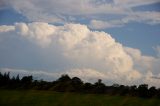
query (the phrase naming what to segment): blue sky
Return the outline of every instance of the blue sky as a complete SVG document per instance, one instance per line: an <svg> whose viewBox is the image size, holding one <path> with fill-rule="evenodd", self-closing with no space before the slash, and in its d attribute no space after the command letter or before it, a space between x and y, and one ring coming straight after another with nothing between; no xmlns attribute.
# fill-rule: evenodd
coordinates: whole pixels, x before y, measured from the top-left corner
<svg viewBox="0 0 160 106"><path fill-rule="evenodd" d="M125 69L128 73L132 70L131 79L137 79L131 83L136 83L138 78L143 82L152 83L158 85L151 79L146 79L153 76L160 77L159 69L160 59L160 1L158 0L107 0L45 0L47 1L39 0L31 0L27 1L23 0L2 0L0 4L0 70L4 72L9 69L10 70L21 69L17 72L20 72L22 68L24 72L31 72L37 70L42 70L42 74L48 75L47 72L54 73L53 76L59 72L67 72L73 75L79 75L81 78L83 71L89 73L93 76L97 74L103 78L103 77L114 73L105 72L104 70L112 70L112 72L119 72L119 75L115 81L122 81L123 82L121 74ZM56 44L53 42L59 42L60 38L65 39L62 43L66 44L62 47L61 43ZM70 42L78 42L72 49L67 47L73 43ZM88 44L84 44L84 40L80 41L78 40L83 37L87 39ZM96 79L98 76L93 77L87 76L83 79ZM79 36L82 30L84 30L84 35ZM92 33L96 40L92 42ZM100 36L107 36L102 41ZM114 82L113 78L107 78L112 82ZM112 49L106 44L113 45ZM109 63L113 63L113 66L109 67ZM56 36L58 35L61 37L53 38L53 36ZM122 66L122 69L115 69L119 67ZM81 53L74 56L74 53ZM69 54L73 52L73 57ZM88 30L91 34L86 33ZM67 35L62 36L65 32ZM86 53L94 54L93 56ZM77 39L73 37L77 35ZM108 64L108 69L105 68ZM80 32L73 32L77 30ZM101 56L103 59L99 60ZM110 34L111 38L107 35ZM82 57L78 56L82 54ZM96 61L100 63L96 64ZM105 61L107 65L105 66Z"/></svg>

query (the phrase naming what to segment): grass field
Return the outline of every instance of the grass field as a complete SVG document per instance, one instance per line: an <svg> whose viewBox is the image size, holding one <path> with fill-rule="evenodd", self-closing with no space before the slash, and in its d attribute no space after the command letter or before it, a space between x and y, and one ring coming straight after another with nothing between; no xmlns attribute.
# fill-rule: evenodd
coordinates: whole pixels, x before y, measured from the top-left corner
<svg viewBox="0 0 160 106"><path fill-rule="evenodd" d="M24 91L6 90L0 90L0 106L160 106L160 99L144 99L135 97L131 97L113 96L93 94L87 94L69 93L61 93L49 91Z"/></svg>

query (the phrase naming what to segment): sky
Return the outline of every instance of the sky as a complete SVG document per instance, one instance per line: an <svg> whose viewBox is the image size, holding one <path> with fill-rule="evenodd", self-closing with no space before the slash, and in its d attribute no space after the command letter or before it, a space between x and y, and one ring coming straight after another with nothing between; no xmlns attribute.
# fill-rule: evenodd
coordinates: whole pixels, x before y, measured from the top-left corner
<svg viewBox="0 0 160 106"><path fill-rule="evenodd" d="M26 75L34 75L35 79L53 80L57 78L62 74L68 74L73 77L74 76L80 77L82 80L87 81L94 82L101 78L105 84L111 84L116 83L129 85L146 83L152 86L160 87L160 12L160 0L44 0L0 0L0 72L11 72L11 75L15 75L20 74L21 76Z"/></svg>

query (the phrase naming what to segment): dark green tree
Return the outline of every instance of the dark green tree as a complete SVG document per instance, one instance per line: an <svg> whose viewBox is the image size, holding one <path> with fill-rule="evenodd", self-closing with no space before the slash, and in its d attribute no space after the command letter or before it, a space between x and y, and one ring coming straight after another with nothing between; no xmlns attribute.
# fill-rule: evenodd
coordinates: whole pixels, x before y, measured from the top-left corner
<svg viewBox="0 0 160 106"><path fill-rule="evenodd" d="M138 90L138 94L140 97L147 98L149 96L148 89L148 85L146 84L143 84L139 85L139 86L137 90Z"/></svg>
<svg viewBox="0 0 160 106"><path fill-rule="evenodd" d="M105 88L106 88L105 84L103 84L101 79L97 79L99 80L94 84L94 92L97 93L104 93L105 92Z"/></svg>

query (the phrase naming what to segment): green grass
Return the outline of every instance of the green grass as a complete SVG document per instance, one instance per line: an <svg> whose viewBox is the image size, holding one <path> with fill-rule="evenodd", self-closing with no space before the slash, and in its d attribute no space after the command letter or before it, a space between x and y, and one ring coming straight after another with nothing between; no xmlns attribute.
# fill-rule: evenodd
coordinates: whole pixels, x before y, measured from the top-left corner
<svg viewBox="0 0 160 106"><path fill-rule="evenodd" d="M0 106L160 106L160 99L145 99L134 97L113 96L112 96L96 94L87 94L69 93L61 93L50 91L31 91L27 90L25 91L7 90L0 90Z"/></svg>

